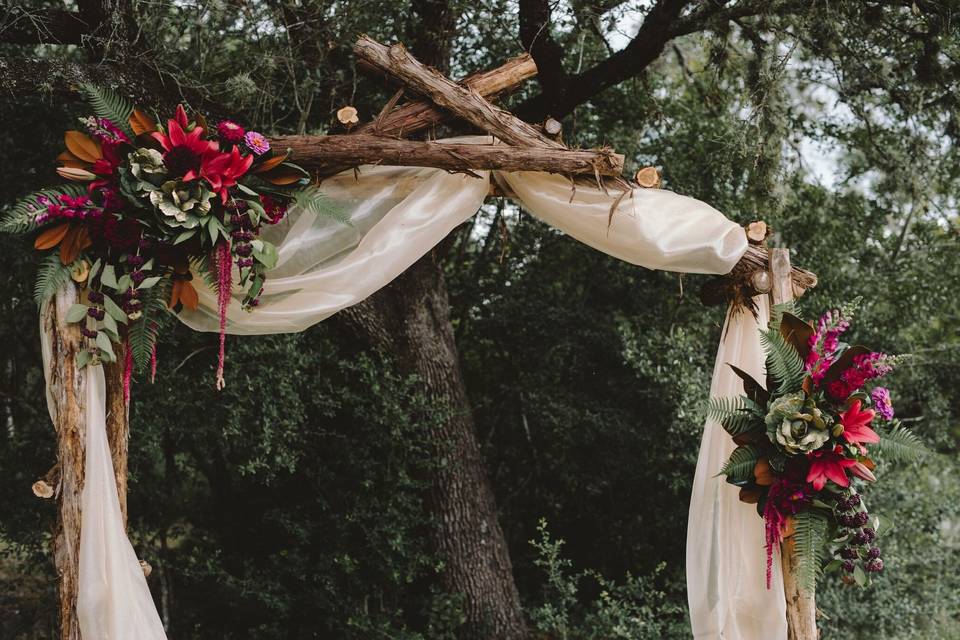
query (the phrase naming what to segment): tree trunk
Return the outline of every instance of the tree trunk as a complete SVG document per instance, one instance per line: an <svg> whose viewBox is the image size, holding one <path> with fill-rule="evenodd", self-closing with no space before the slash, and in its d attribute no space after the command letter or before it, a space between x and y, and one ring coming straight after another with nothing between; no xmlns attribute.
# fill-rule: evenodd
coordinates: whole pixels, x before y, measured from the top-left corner
<svg viewBox="0 0 960 640"><path fill-rule="evenodd" d="M424 416L436 449L431 481L430 504L435 521L434 542L447 567L440 580L448 592L462 595L466 621L459 634L461 638L472 640L509 640L525 638L526 630L505 538L499 524L493 491L484 467L459 362L450 316L449 299L441 268L432 252L423 258L389 286L359 305L342 311L345 320L374 344L388 348L404 372L417 374L430 398L441 402L448 412L442 420Z"/></svg>
<svg viewBox="0 0 960 640"><path fill-rule="evenodd" d="M127 500L129 421L128 408L124 394L124 376L126 348L124 345L113 345L118 361L114 363L103 363L106 387L106 428L123 522L125 526L128 519Z"/></svg>
<svg viewBox="0 0 960 640"><path fill-rule="evenodd" d="M58 577L58 595L61 640L80 640L80 630L76 613L81 517L81 503L84 480L85 447L87 426L84 411L87 389L87 371L77 366L76 357L82 348L82 338L78 325L66 323L66 312L77 299L77 289L70 283L56 294L55 298L44 307L42 318L44 330L50 338L51 350L47 373L58 443L57 451L60 468L60 489L58 519L54 535L53 554Z"/></svg>
<svg viewBox="0 0 960 640"><path fill-rule="evenodd" d="M781 562L784 584L788 630L788 640L817 640L819 634L817 629L815 595L802 590L797 579L794 552L794 540L788 537L781 545ZM795 297L793 277L789 249L775 248L770 250L770 270L772 283L771 300L774 305L792 301Z"/></svg>

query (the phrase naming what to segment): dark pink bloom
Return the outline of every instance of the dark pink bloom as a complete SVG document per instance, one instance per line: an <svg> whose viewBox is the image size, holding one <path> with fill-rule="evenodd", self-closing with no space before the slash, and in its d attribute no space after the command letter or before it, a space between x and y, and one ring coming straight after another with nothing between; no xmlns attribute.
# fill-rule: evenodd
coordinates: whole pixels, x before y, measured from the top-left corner
<svg viewBox="0 0 960 640"><path fill-rule="evenodd" d="M267 222L272 225L281 221L286 214L287 210L287 206L281 202L268 195L260 195L260 201L267 216Z"/></svg>
<svg viewBox="0 0 960 640"><path fill-rule="evenodd" d="M199 173L210 185L212 190L221 196L221 201L226 204L228 197L228 189L236 185L239 178L245 174L253 162L253 156L242 156L236 147L233 147L229 153L221 153L207 154L203 158Z"/></svg>
<svg viewBox="0 0 960 640"><path fill-rule="evenodd" d="M263 134L249 130L244 136L244 140L248 148L257 155L261 155L267 152L270 148L269 142Z"/></svg>
<svg viewBox="0 0 960 640"><path fill-rule="evenodd" d="M827 450L817 450L807 455L810 462L810 467L806 479L816 491L822 490L828 479L841 487L849 487L849 481L845 469L854 466L857 461L852 459L847 459L835 451Z"/></svg>
<svg viewBox="0 0 960 640"><path fill-rule="evenodd" d="M219 153L219 145L215 142L202 139L204 129L197 127L187 133L188 120L182 105L178 105L175 118L168 120L167 133L155 132L151 134L161 145L165 152L164 157L164 163L169 171L175 176L179 176L185 181L190 181L198 178L201 164L206 157Z"/></svg>
<svg viewBox="0 0 960 640"><path fill-rule="evenodd" d="M221 140L233 144L237 144L243 141L246 132L240 125L232 121L224 120L217 124L217 133Z"/></svg>
<svg viewBox="0 0 960 640"><path fill-rule="evenodd" d="M818 322L816 330L809 340L810 349L806 363L807 370L815 384L819 384L836 357L839 344L839 337L849 328L850 324L843 316L839 310L831 310L822 315Z"/></svg>
<svg viewBox="0 0 960 640"><path fill-rule="evenodd" d="M846 411L840 414L840 421L844 428L842 435L846 441L860 445L861 451L864 443L875 443L880 441L879 435L871 429L870 425L876 414L872 409L861 410L862 404L860 400L854 400Z"/></svg>
<svg viewBox="0 0 960 640"><path fill-rule="evenodd" d="M842 373L839 379L832 382L828 385L828 391L834 399L842 400L858 390L868 381L881 377L891 372L898 361L896 357L892 357L880 352L872 352L867 354L860 355L854 358L853 365Z"/></svg>

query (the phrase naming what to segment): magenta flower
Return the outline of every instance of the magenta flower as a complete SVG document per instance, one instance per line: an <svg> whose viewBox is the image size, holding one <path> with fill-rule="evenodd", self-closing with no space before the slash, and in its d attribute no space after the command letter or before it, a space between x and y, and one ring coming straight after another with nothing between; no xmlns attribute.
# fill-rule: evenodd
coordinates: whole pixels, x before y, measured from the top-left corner
<svg viewBox="0 0 960 640"><path fill-rule="evenodd" d="M878 352L873 352L861 355L854 358L853 365L842 373L839 380L832 381L828 387L829 394L840 401L844 399L861 388L867 381L885 376L892 371L901 359L897 357Z"/></svg>
<svg viewBox="0 0 960 640"><path fill-rule="evenodd" d="M249 131L244 136L244 141L250 150L257 155L261 155L269 151L270 147L269 142L263 134L253 131Z"/></svg>
<svg viewBox="0 0 960 640"><path fill-rule="evenodd" d="M240 125L232 121L225 120L217 123L217 132L220 139L228 143L237 144L243 141L246 132Z"/></svg>
<svg viewBox="0 0 960 640"><path fill-rule="evenodd" d="M846 469L855 465L857 461L852 459L848 459L833 450L817 450L807 455L811 465L805 480L810 483L816 491L821 491L828 480L841 487L849 487L849 480L846 474Z"/></svg>
<svg viewBox="0 0 960 640"><path fill-rule="evenodd" d="M889 421L893 419L894 415L894 410L892 406L889 390L883 387L875 387L870 394L878 413L883 419Z"/></svg>
<svg viewBox="0 0 960 640"><path fill-rule="evenodd" d="M823 314L819 320L816 330L809 340L810 349L806 363L806 368L814 383L819 385L830 366L836 358L839 341L839 337L850 327L850 322L844 317L840 310L832 310Z"/></svg>

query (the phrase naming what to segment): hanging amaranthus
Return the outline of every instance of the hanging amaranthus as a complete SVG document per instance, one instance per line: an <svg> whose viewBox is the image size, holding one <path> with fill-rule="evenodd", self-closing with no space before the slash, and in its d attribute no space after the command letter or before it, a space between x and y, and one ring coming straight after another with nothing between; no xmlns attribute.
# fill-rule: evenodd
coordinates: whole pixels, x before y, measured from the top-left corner
<svg viewBox="0 0 960 640"><path fill-rule="evenodd" d="M228 308L231 295L232 277L232 260L229 240L222 240L215 248L215 260L217 272L219 328L219 344L218 365L216 379L216 386L219 391L225 386L224 372L225 350L225 340Z"/></svg>

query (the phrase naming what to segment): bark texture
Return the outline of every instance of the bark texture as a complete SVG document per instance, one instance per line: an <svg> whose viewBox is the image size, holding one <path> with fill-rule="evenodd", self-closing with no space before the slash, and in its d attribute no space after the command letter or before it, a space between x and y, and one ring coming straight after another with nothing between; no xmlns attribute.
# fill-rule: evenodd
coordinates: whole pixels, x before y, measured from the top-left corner
<svg viewBox="0 0 960 640"><path fill-rule="evenodd" d="M793 540L788 538L781 546L781 563L784 582L784 590L788 631L788 640L817 640L819 636L816 623L816 611L815 594L802 591L797 578ZM771 299L772 304L781 304L792 301L795 297L789 249L776 248L770 250L769 266L772 280Z"/></svg>
<svg viewBox="0 0 960 640"><path fill-rule="evenodd" d="M87 384L87 371L77 366L76 357L82 348L82 338L78 324L66 323L66 312L77 300L77 289L71 283L59 292L44 308L42 318L45 332L50 336L51 350L47 373L58 443L57 449L60 472L59 508L53 546L54 561L58 577L58 597L61 640L80 640L80 632L76 611L81 523L81 503L84 480L85 443L87 426L84 413Z"/></svg>
<svg viewBox="0 0 960 640"><path fill-rule="evenodd" d="M400 140L370 135L357 134L325 136L278 136L271 142L278 149L288 148L293 151L293 160L306 169L323 173L343 167L367 164L431 167L457 172L470 172L474 170L539 171L563 174L607 175L618 176L623 172L624 157L608 149L588 150L548 149L502 145L454 144Z"/></svg>
<svg viewBox="0 0 960 640"><path fill-rule="evenodd" d="M127 503L129 424L128 408L124 394L124 363L126 347L122 345L114 345L117 362L103 364L106 386L106 428L122 516L125 526L128 520Z"/></svg>
<svg viewBox="0 0 960 640"><path fill-rule="evenodd" d="M508 550L499 522L493 491L484 466L462 375L450 317L449 299L441 268L434 254L428 254L390 285L359 305L342 311L344 319L379 345L388 348L405 371L419 376L425 391L448 412L439 421L436 416L423 416L424 422L436 447L430 501L431 510L435 517L435 545L447 564L441 578L444 588L462 596L467 621L460 633L460 638L509 640L524 638L526 633Z"/></svg>

